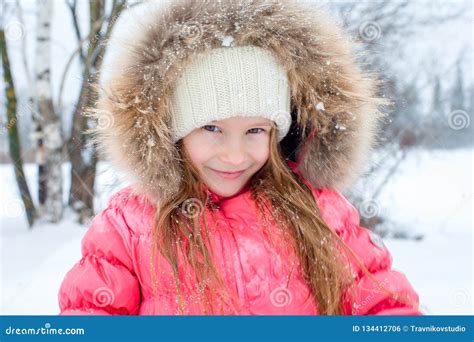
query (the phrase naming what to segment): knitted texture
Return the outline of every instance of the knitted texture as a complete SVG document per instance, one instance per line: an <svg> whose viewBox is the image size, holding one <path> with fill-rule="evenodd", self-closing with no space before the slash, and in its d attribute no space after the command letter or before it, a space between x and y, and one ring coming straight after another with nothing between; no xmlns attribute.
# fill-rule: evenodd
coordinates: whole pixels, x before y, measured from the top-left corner
<svg viewBox="0 0 474 342"><path fill-rule="evenodd" d="M242 46L238 47L225 47L212 49L198 55L186 67L177 82L172 98L171 108L173 120L173 143L190 133L193 129L201 127L214 120L220 120L236 116L251 117L263 117L272 120L278 131L278 141L282 140L288 132L291 124L290 105L290 90L286 72L269 51L255 46Z"/></svg>

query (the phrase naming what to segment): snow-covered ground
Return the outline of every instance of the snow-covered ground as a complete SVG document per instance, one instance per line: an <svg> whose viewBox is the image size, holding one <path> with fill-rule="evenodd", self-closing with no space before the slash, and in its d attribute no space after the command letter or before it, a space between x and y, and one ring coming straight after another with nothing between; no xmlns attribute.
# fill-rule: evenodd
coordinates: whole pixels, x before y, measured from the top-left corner
<svg viewBox="0 0 474 342"><path fill-rule="evenodd" d="M408 156L380 199L381 208L399 229L406 232L425 236L421 241L393 239L384 239L393 256L393 268L403 271L420 295L421 302L427 314L447 315L474 314L473 301L474 283L473 232L474 228L473 217L473 175L474 149L463 149L451 151L442 150L436 151L414 151Z"/></svg>
<svg viewBox="0 0 474 342"><path fill-rule="evenodd" d="M425 236L419 241L388 238L384 240L393 257L393 268L403 271L419 294L422 308L426 314L448 315L473 314L473 200L473 171L474 149L451 151L413 151L404 162L399 172L387 186L387 190L378 201L379 210L384 210L393 223L406 230ZM0 205L1 263L1 276L0 287L1 297L0 314L17 315L57 314L59 310L57 296L60 284L65 274L80 257L80 241L87 228L74 223L73 215L66 215L66 219L59 225L42 224L32 230L28 229L19 197L11 165L1 165L0 169L1 181ZM97 209L103 208L110 195L127 183L127 179L102 163L99 165ZM31 191L36 194L34 181L36 171L34 165L27 165L26 172ZM68 175L70 166L64 165L64 174ZM68 184L65 184L65 199L67 195Z"/></svg>
<svg viewBox="0 0 474 342"><path fill-rule="evenodd" d="M1 279L0 284L0 314L17 315L38 315L57 314L59 310L57 296L62 279L68 270L81 258L80 242L89 225L80 225L75 222L73 213L69 211L65 213L65 219L59 224L40 224L30 231L25 217L22 203L17 188L12 165L0 165L1 184L0 201L0 253L1 257L0 268ZM106 163L99 163L97 181L95 204L97 210L104 208L109 198L115 191L128 184L126 176L112 169ZM25 171L31 193L37 194L36 172L37 168L32 164L26 164ZM64 184L64 202L68 197L70 164L63 164Z"/></svg>

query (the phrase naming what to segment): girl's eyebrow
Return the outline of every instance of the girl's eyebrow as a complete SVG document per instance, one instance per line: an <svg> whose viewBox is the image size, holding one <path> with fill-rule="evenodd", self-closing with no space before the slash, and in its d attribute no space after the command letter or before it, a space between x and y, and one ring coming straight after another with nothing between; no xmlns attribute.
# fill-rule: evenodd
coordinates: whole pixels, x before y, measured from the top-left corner
<svg viewBox="0 0 474 342"><path fill-rule="evenodd" d="M255 123L247 125L246 125L247 127L264 126L270 126L272 125L271 122L258 122L260 123ZM222 127L223 125L213 122L210 122L211 125Z"/></svg>

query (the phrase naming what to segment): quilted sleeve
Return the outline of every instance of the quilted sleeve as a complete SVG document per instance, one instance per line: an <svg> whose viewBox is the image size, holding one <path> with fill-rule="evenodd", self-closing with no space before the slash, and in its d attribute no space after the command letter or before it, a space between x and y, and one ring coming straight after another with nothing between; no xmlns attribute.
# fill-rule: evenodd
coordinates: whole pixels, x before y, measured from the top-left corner
<svg viewBox="0 0 474 342"><path fill-rule="evenodd" d="M354 291L347 291L343 299L345 315L422 315L419 306L419 297L404 274L392 268L392 256L378 235L366 228L360 226L359 214L356 208L337 190L329 189L313 189L324 220L327 224L333 228L345 243L354 253L368 270L372 277L365 274L352 255L349 260L351 264L356 285ZM386 293L378 284L391 291L393 295Z"/></svg>
<svg viewBox="0 0 474 342"><path fill-rule="evenodd" d="M108 207L95 217L82 240L82 257L65 276L60 287L58 296L61 315L134 315L138 313L140 302L140 292L138 280L134 272L130 255L131 245L131 232L124 219L122 210L113 197L109 202Z"/></svg>

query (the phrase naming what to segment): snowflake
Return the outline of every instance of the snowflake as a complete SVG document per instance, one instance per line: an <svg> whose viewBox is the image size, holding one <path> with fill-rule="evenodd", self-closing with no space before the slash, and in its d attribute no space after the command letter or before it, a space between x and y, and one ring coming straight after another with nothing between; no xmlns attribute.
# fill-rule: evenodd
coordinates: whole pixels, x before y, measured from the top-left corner
<svg viewBox="0 0 474 342"><path fill-rule="evenodd" d="M336 130L340 130L342 131L346 130L346 127L345 126L340 124L341 123L337 123L335 127Z"/></svg>
<svg viewBox="0 0 474 342"><path fill-rule="evenodd" d="M234 38L231 36L224 36L222 39L222 46L228 47L233 46Z"/></svg>
<svg viewBox="0 0 474 342"><path fill-rule="evenodd" d="M320 111L325 111L324 103L322 102L320 102L316 104L315 108Z"/></svg>

